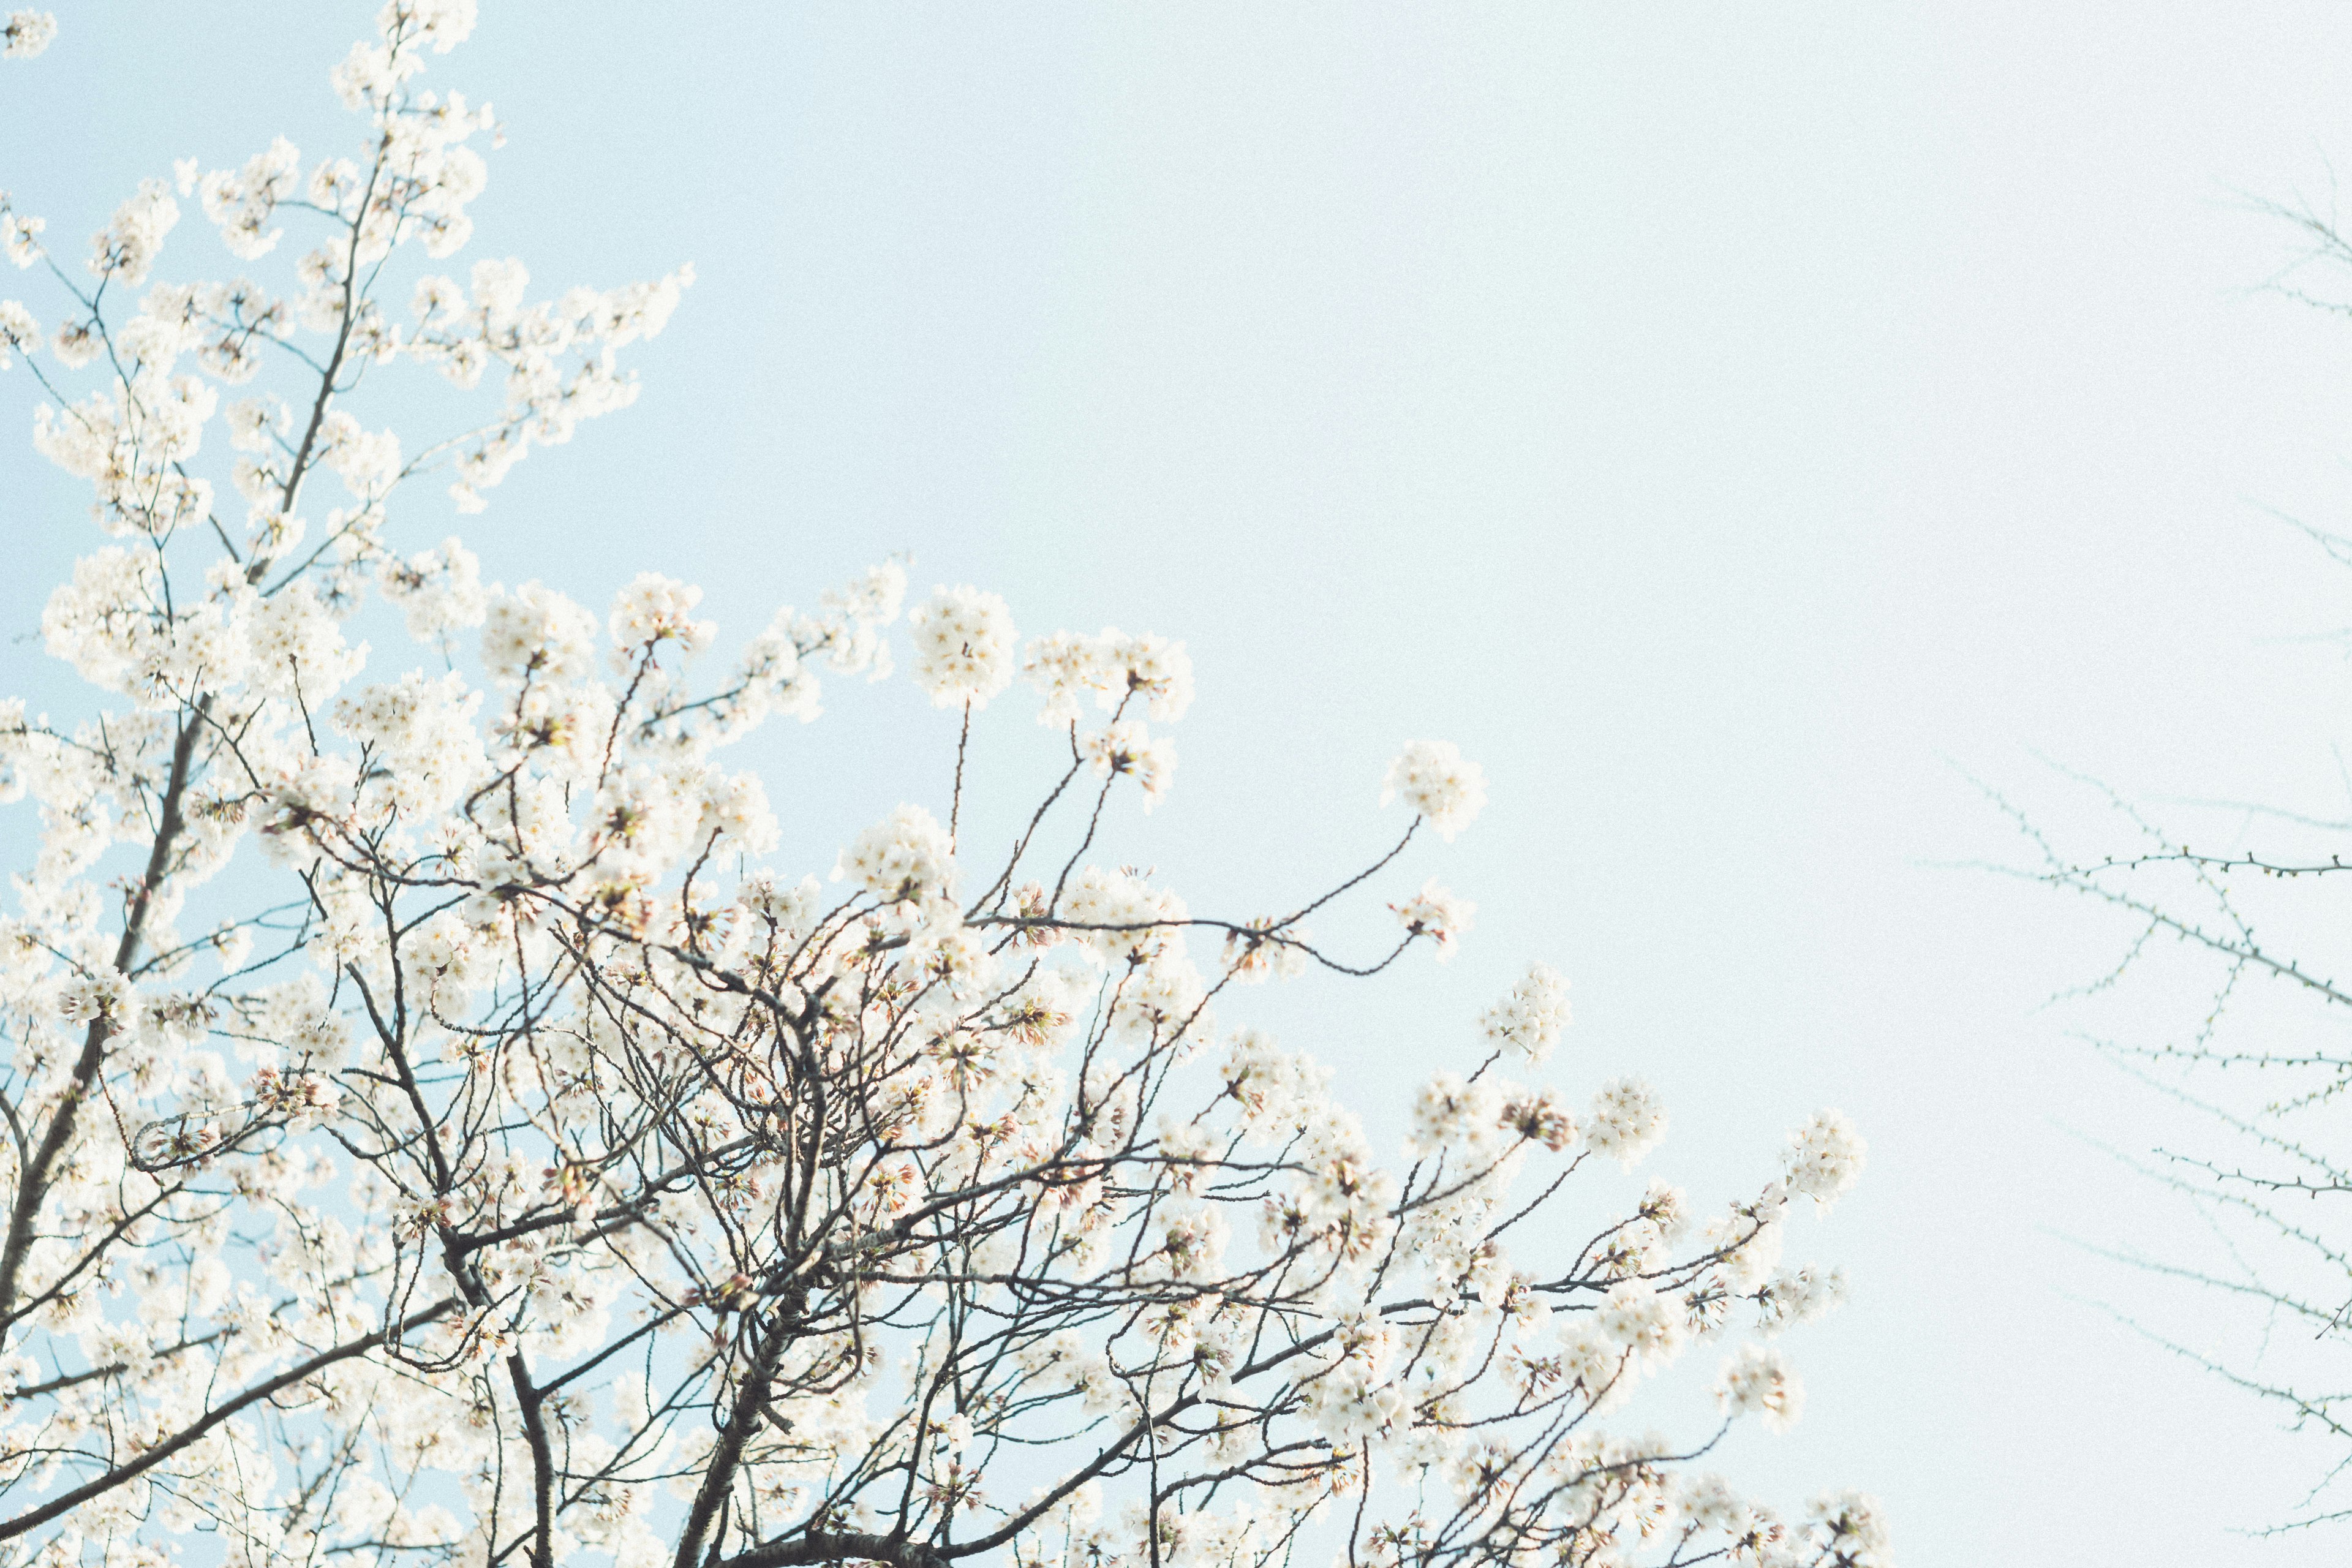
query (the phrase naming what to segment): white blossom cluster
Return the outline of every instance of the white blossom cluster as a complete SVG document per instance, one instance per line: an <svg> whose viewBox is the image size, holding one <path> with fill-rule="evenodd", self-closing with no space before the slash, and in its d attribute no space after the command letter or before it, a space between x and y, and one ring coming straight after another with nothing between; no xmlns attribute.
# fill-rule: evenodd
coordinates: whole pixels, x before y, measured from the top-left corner
<svg viewBox="0 0 2352 1568"><path fill-rule="evenodd" d="M1399 797L1448 843L1481 812L1486 799L1484 772L1477 764L1465 760L1454 742L1417 742L1407 747L1390 765L1381 797L1382 805Z"/></svg>
<svg viewBox="0 0 2352 1568"><path fill-rule="evenodd" d="M1644 1382L1696 1347L1727 1341L1721 1415L1785 1426L1802 1397L1777 1336L1836 1304L1842 1273L1781 1262L1794 1194L1826 1206L1859 1173L1862 1142L1833 1111L1792 1135L1780 1179L1706 1216L1659 1181L1628 1211L1575 1181L1587 1152L1634 1164L1664 1138L1664 1110L1638 1077L1517 1082L1555 1051L1569 1018L1564 980L1538 964L1464 1032L1413 1100L1404 1161L1383 1161L1325 1064L1220 1015L1252 980L1382 973L1415 942L1454 954L1472 906L1433 880L1389 893L1402 936L1368 961L1326 950L1305 923L1412 851L1421 822L1450 840L1484 805L1484 775L1449 743L1414 742L1388 771L1415 822L1362 874L1277 916L1230 920L1117 858L1108 798L1163 799L1193 675L1182 644L1114 631L1019 640L1002 598L945 588L906 617L913 682L965 728L909 745L987 743L973 718L1021 671L1071 743L1009 850L977 860L927 804L884 808L845 845L822 844L726 751L770 718L819 716L822 672L886 677L908 584L894 561L774 619L730 660L690 584L643 573L599 615L551 582L490 583L460 539L404 536L414 479L449 459L462 510L526 451L634 394L613 353L659 330L687 277L530 304L519 263L415 278L411 325L381 309L407 245L441 262L467 244L488 114L418 79L474 26L472 0L393 0L331 79L368 128L360 158L309 163L278 142L239 168L144 185L100 235L60 332L0 328L38 369L37 449L91 487L101 542L48 600L43 640L90 688L88 713L61 721L0 702L0 796L35 818L0 951L0 1567L163 1563L192 1549L245 1562L793 1564L1262 1565L1325 1538L1355 1564L1886 1563L1885 1522L1865 1498L1834 1493L1793 1523L1690 1466L1719 1432L1668 1439L1619 1425ZM501 405L454 434L415 441L364 416L363 372L405 354L464 390L501 366ZM163 278L179 191L243 262L300 247L294 291ZM4 212L24 260L47 260L37 221ZM342 501L306 526L306 485L324 469Z"/></svg>
<svg viewBox="0 0 2352 1568"><path fill-rule="evenodd" d="M1866 1144L1847 1119L1838 1110L1825 1110L1816 1114L1806 1126L1791 1134L1784 1156L1784 1183L1790 1192L1812 1198L1825 1209L1857 1182L1865 1159Z"/></svg>
<svg viewBox="0 0 2352 1568"><path fill-rule="evenodd" d="M1803 1405L1803 1389L1778 1348L1750 1342L1739 1347L1725 1363L1717 1384L1717 1398L1730 1415L1759 1415L1769 1430L1785 1431L1796 1422Z"/></svg>
<svg viewBox="0 0 2352 1568"><path fill-rule="evenodd" d="M1496 1049L1511 1051L1537 1064L1546 1060L1556 1047L1570 1017L1567 981L1549 966L1537 963L1507 995L1486 1010L1479 1020L1486 1038Z"/></svg>
<svg viewBox="0 0 2352 1568"><path fill-rule="evenodd" d="M1014 672L1016 637L1009 607L1000 595L963 586L939 589L931 600L908 616L916 654L913 680L940 707L982 706L1008 687Z"/></svg>
<svg viewBox="0 0 2352 1568"><path fill-rule="evenodd" d="M1034 639L1024 651L1022 665L1024 675L1046 699L1038 721L1061 725L1076 724L1081 716L1081 698L1091 691L1100 708L1119 714L1134 698L1142 698L1150 718L1169 722L1180 719L1192 701L1194 674L1183 645L1151 636L1130 637L1108 627L1095 637L1065 633Z"/></svg>
<svg viewBox="0 0 2352 1568"><path fill-rule="evenodd" d="M836 879L846 874L863 889L887 903L936 901L952 896L953 852L947 835L927 809L915 805L903 805L880 823L862 832L843 855L835 874Z"/></svg>
<svg viewBox="0 0 2352 1568"><path fill-rule="evenodd" d="M31 58L42 53L55 38L59 26L55 14L20 7L9 13L5 22L0 24L0 58Z"/></svg>
<svg viewBox="0 0 2352 1568"><path fill-rule="evenodd" d="M1432 942L1436 958L1442 963L1453 957L1462 935L1471 929L1475 905L1451 893L1432 879L1414 896L1391 906L1410 937L1427 936Z"/></svg>
<svg viewBox="0 0 2352 1568"><path fill-rule="evenodd" d="M1117 721L1082 738L1079 752L1099 777L1125 776L1132 778L1139 787L1144 810L1148 811L1165 795L1172 781L1176 753L1171 738L1151 735L1139 721Z"/></svg>

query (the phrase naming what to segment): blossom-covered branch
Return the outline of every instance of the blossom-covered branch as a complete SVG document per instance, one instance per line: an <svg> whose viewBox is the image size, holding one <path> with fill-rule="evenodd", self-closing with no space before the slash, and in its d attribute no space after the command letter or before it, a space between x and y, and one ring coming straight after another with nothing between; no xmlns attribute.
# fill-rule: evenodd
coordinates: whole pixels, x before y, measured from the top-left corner
<svg viewBox="0 0 2352 1568"><path fill-rule="evenodd" d="M1319 973L1370 977L1459 947L1473 910L1437 881L1387 882L1479 816L1486 780L1449 742L1405 746L1384 783L1408 819L1348 875L1262 912L1192 905L1113 854L1128 809L1167 798L1194 673L1182 644L1114 631L1022 639L996 594L944 587L904 616L905 568L893 561L774 620L728 661L691 586L645 573L598 618L550 584L490 584L461 540L396 542L421 474L447 464L457 509L473 512L515 462L635 395L617 353L660 331L692 274L533 302L520 262L429 272L468 243L489 115L419 77L473 27L472 0L393 0L332 79L365 127L357 156L305 163L281 140L240 168L148 182L98 236L79 273L47 248L47 224L0 202L10 258L48 271L66 321L45 337L23 303L0 304L0 330L37 376L37 446L90 488L106 534L48 603L44 637L94 693L78 722L0 707L0 786L37 805L40 837L0 934L0 1109L8 1225L0 1250L0 1561L145 1561L201 1529L235 1559L626 1564L1268 1563L1313 1547L1360 1563L1885 1563L1885 1524L1866 1499L1834 1493L1793 1524L1696 1467L1734 1419L1786 1426L1802 1394L1773 1336L1836 1302L1842 1274L1780 1264L1792 1205L1830 1205L1857 1177L1864 1145L1835 1111L1803 1124L1770 1179L1708 1217L1664 1181L1632 1205L1577 1202L1594 1160L1638 1163L1665 1132L1658 1097L1630 1075L1573 1098L1540 1073L1568 1024L1567 982L1539 964L1487 1010L1412 1101L1409 1146L1386 1163L1317 1062L1243 1023L1250 985ZM827 675L887 676L902 635L913 684L958 720L947 821L911 803L815 856L728 750L772 718L816 719ZM967 824L1001 700L1024 678L1067 755L1030 783L1002 854L975 850ZM1651 1372L1719 1339L1721 1425L1675 1440L1620 1431L1614 1417ZM262 263L299 232L291 286L155 280L185 198L239 260ZM420 445L365 417L377 385L422 366L452 383L460 408ZM1367 952L1316 938L1307 921L1385 898L1396 924ZM385 665L349 632L374 602L440 667ZM321 470L346 492L320 515Z"/></svg>

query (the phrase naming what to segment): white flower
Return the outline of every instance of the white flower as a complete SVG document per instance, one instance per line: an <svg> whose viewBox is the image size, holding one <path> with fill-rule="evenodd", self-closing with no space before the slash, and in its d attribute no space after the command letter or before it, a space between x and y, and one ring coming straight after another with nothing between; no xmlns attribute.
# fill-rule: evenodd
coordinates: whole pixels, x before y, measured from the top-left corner
<svg viewBox="0 0 2352 1568"><path fill-rule="evenodd" d="M0 370L9 367L11 349L30 357L40 347L41 331L37 321L21 302L11 300L0 300Z"/></svg>
<svg viewBox="0 0 2352 1568"><path fill-rule="evenodd" d="M1627 1169L1635 1164L1664 1137L1666 1128L1665 1111L1648 1085L1637 1078L1621 1078L1605 1084L1594 1098L1586 1140L1596 1152L1617 1158Z"/></svg>
<svg viewBox="0 0 2352 1568"><path fill-rule="evenodd" d="M1222 965L1234 981L1252 985L1274 979L1294 980L1306 972L1310 960L1307 945L1311 937L1304 923L1294 922L1277 927L1274 917L1265 917L1229 931L1223 943Z"/></svg>
<svg viewBox="0 0 2352 1568"><path fill-rule="evenodd" d="M1407 746L1390 764L1380 800L1383 805L1399 796L1448 843L1475 818L1486 800L1483 769L1463 759L1456 745L1449 742L1416 742Z"/></svg>
<svg viewBox="0 0 2352 1568"><path fill-rule="evenodd" d="M332 721L336 731L371 745L383 774L373 791L378 800L396 810L416 817L446 809L475 780L485 763L481 739L473 721L481 700L479 692L468 692L461 677L452 671L437 681L427 681L420 671L411 671L395 683L371 686L335 705Z"/></svg>
<svg viewBox="0 0 2352 1568"><path fill-rule="evenodd" d="M264 453L269 449L273 431L277 426L280 410L272 406L271 402L259 397L245 398L231 405L226 416L230 443L235 450L248 453Z"/></svg>
<svg viewBox="0 0 2352 1568"><path fill-rule="evenodd" d="M118 971L110 968L79 973L66 983L58 994L58 1016L68 1025L85 1025L102 1018L119 1022L123 1016L130 992L129 981Z"/></svg>
<svg viewBox="0 0 2352 1568"><path fill-rule="evenodd" d="M697 842L707 842L714 833L732 846L761 854L774 847L780 837L779 826L768 803L764 786L756 773L722 774L715 770L706 779L702 816L694 836Z"/></svg>
<svg viewBox="0 0 2352 1568"><path fill-rule="evenodd" d="M1825 1210L1857 1182L1864 1163L1867 1146L1843 1113L1833 1109L1818 1111L1805 1126L1791 1133L1783 1157L1784 1181L1790 1192L1811 1197Z"/></svg>
<svg viewBox="0 0 2352 1568"><path fill-rule="evenodd" d="M387 557L378 581L387 599L400 606L410 635L422 641L434 642L456 629L481 625L487 616L488 601L480 581L478 558L452 535L438 549L425 551L404 561Z"/></svg>
<svg viewBox="0 0 2352 1568"><path fill-rule="evenodd" d="M791 631L802 658L813 657L821 648L833 668L846 673L865 671L874 681L885 679L892 668L889 649L881 630L898 616L905 594L905 572L898 561L886 561L846 584L821 595L819 615L791 618Z"/></svg>
<svg viewBox="0 0 2352 1568"><path fill-rule="evenodd" d="M356 418L336 409L322 421L317 448L320 458L342 479L351 494L363 499L380 495L397 480L402 464L398 436L391 430L365 431Z"/></svg>
<svg viewBox="0 0 2352 1568"><path fill-rule="evenodd" d="M257 689L282 695L300 690L306 700L315 701L330 694L361 668L366 657L366 647L347 647L331 613L307 580L298 580L278 594L255 603L244 617L250 679Z"/></svg>
<svg viewBox="0 0 2352 1568"><path fill-rule="evenodd" d="M1672 1362L1682 1352L1687 1336L1685 1317L1673 1299L1655 1290L1644 1280L1626 1280L1612 1288L1595 1315L1597 1325L1611 1342L1632 1354L1635 1365L1653 1371Z"/></svg>
<svg viewBox="0 0 2352 1568"><path fill-rule="evenodd" d="M442 275L428 275L419 279L412 293L411 310L417 317L420 330L430 331L451 323L465 312L466 302L463 289L455 280Z"/></svg>
<svg viewBox="0 0 2352 1568"><path fill-rule="evenodd" d="M1475 1146L1486 1142L1496 1130L1500 1118L1499 1098L1491 1084L1468 1084L1455 1073L1442 1072L1427 1082L1416 1095L1412 1114L1412 1143L1415 1152L1423 1155L1438 1153L1454 1145Z"/></svg>
<svg viewBox="0 0 2352 1568"><path fill-rule="evenodd" d="M1181 923L1187 915L1183 901L1171 891L1152 889L1130 872L1087 866L1071 880L1062 909L1065 919L1084 930L1080 937L1085 951L1107 963L1144 962L1181 958L1185 944Z"/></svg>
<svg viewBox="0 0 2352 1568"><path fill-rule="evenodd" d="M608 628L615 647L633 653L666 641L675 643L688 656L701 652L717 634L714 622L692 619L690 613L702 597L700 589L653 573L641 573L615 596L608 619Z"/></svg>
<svg viewBox="0 0 2352 1568"><path fill-rule="evenodd" d="M93 274L135 287L144 282L161 248L165 235L178 221L179 211L163 181L152 178L142 183L138 193L117 210L110 227L93 237L89 269Z"/></svg>
<svg viewBox="0 0 2352 1568"><path fill-rule="evenodd" d="M1808 1266L1795 1269L1780 1269L1762 1289L1759 1306L1764 1331L1773 1332L1790 1324L1813 1321L1843 1303L1847 1292L1847 1279L1842 1267L1825 1270Z"/></svg>
<svg viewBox="0 0 2352 1568"><path fill-rule="evenodd" d="M1109 646L1109 661L1127 689L1149 699L1150 718L1173 722L1188 709L1193 694L1193 670L1185 645L1151 634L1127 636L1107 628L1102 637Z"/></svg>
<svg viewBox="0 0 2352 1568"><path fill-rule="evenodd" d="M52 340L52 347L59 361L68 369L79 369L92 362L103 350L103 340L91 320L85 318L61 323ZM42 410L37 409L37 420Z"/></svg>
<svg viewBox="0 0 2352 1568"><path fill-rule="evenodd" d="M58 26L55 14L25 8L11 12L5 25L0 25L0 58L31 58L42 53L57 35Z"/></svg>
<svg viewBox="0 0 2352 1568"><path fill-rule="evenodd" d="M529 270L518 258L485 258L475 262L470 273L471 292L478 312L492 325L502 325L512 318L519 310L529 285Z"/></svg>
<svg viewBox="0 0 2352 1568"><path fill-rule="evenodd" d="M1725 1361L1714 1391L1727 1417L1737 1418L1750 1414L1761 1414L1769 1430L1784 1433L1793 1426L1801 1412L1804 1390L1780 1351L1769 1346L1751 1342L1744 1344Z"/></svg>
<svg viewBox="0 0 2352 1568"><path fill-rule="evenodd" d="M1085 692L1108 687L1107 655L1097 639L1079 635L1059 633L1032 640L1023 655L1024 674L1047 699L1038 716L1040 723L1067 724L1076 722L1080 711L1079 698Z"/></svg>
<svg viewBox="0 0 2352 1568"><path fill-rule="evenodd" d="M250 955L254 945L254 933L249 926L224 921L209 940L224 974L232 974L243 968Z"/></svg>
<svg viewBox="0 0 2352 1568"><path fill-rule="evenodd" d="M499 589L491 598L482 636L482 663L494 679L519 682L529 677L535 684L558 683L583 678L593 672L594 626L588 611L533 580L510 594Z"/></svg>
<svg viewBox="0 0 2352 1568"><path fill-rule="evenodd" d="M1837 1563L1855 1568L1892 1568L1891 1531L1880 1504L1874 1498L1858 1491L1849 1490L1817 1497L1808 1508L1816 1543Z"/></svg>
<svg viewBox="0 0 2352 1568"><path fill-rule="evenodd" d="M478 0L388 0L376 19L379 30L389 41L399 28L405 43L427 43L436 53L446 54L470 35L478 20Z"/></svg>
<svg viewBox="0 0 2352 1568"><path fill-rule="evenodd" d="M928 603L909 613L908 622L916 656L913 679L939 707L980 707L1006 688L1013 673L1015 634L1009 608L1002 596L968 586L941 587Z"/></svg>
<svg viewBox="0 0 2352 1568"><path fill-rule="evenodd" d="M1580 1130L1553 1089L1547 1087L1532 1091L1519 1091L1504 1101L1500 1113L1500 1124L1503 1130L1528 1142L1540 1143L1555 1152L1561 1152L1576 1140Z"/></svg>
<svg viewBox="0 0 2352 1568"><path fill-rule="evenodd" d="M1080 743L1081 753L1093 765L1098 776L1130 775L1142 787L1144 809L1148 812L1165 794L1170 786L1176 758L1172 740L1150 737L1141 721L1127 720L1108 725L1101 731L1086 736Z"/></svg>
<svg viewBox="0 0 2352 1568"><path fill-rule="evenodd" d="M1460 934L1470 928L1476 906L1444 889L1433 879L1425 882L1419 893L1402 902L1390 905L1410 937L1427 936L1433 941L1438 962L1447 962L1454 954Z"/></svg>
<svg viewBox="0 0 2352 1568"><path fill-rule="evenodd" d="M1038 721L1060 725L1076 721L1081 695L1091 690L1102 709L1115 711L1138 694L1148 700L1150 718L1173 722L1188 709L1194 689L1192 664L1183 645L1150 634L1130 637L1109 627L1096 637L1064 632L1033 640L1023 654L1024 675L1047 698Z"/></svg>
<svg viewBox="0 0 2352 1568"><path fill-rule="evenodd" d="M1625 1403L1638 1378L1639 1368L1633 1364L1626 1350L1590 1313L1554 1319L1559 1326L1563 1377L1580 1385L1585 1398L1600 1410L1612 1409Z"/></svg>
<svg viewBox="0 0 2352 1568"><path fill-rule="evenodd" d="M1532 1061L1542 1062L1557 1045L1570 1016L1567 994L1570 984L1550 967L1537 963L1506 996L1482 1013L1479 1026L1491 1047L1514 1051Z"/></svg>
<svg viewBox="0 0 2352 1568"><path fill-rule="evenodd" d="M1678 1489L1678 1506L1685 1521L1696 1530L1738 1536L1748 1528L1754 1516L1748 1504L1733 1490L1727 1480L1719 1474L1706 1472L1684 1478Z"/></svg>
<svg viewBox="0 0 2352 1568"><path fill-rule="evenodd" d="M928 811L918 805L901 805L882 822L863 831L843 854L835 872L835 879L845 876L885 901L919 900L930 895L944 894L951 889L954 870L951 847L946 832Z"/></svg>
<svg viewBox="0 0 2352 1568"><path fill-rule="evenodd" d="M1774 1204L1737 1205L1702 1227L1700 1247L1703 1253L1717 1257L1717 1269L1723 1283L1735 1293L1745 1294L1759 1289L1778 1265L1786 1241L1787 1227L1773 1217L1782 1211Z"/></svg>
<svg viewBox="0 0 2352 1568"><path fill-rule="evenodd" d="M814 929L822 899L821 886L813 875L787 889L771 873L762 871L747 878L737 894L737 901L749 910L775 923L786 932L803 935Z"/></svg>
<svg viewBox="0 0 2352 1568"><path fill-rule="evenodd" d="M1643 1216L1656 1228L1661 1238L1669 1245L1678 1242L1688 1229L1692 1217L1687 1195L1684 1190L1661 1180L1653 1180L1640 1206Z"/></svg>
<svg viewBox="0 0 2352 1568"><path fill-rule="evenodd" d="M12 213L0 206L0 249L18 268L29 268L42 253L37 237L46 229L46 221L41 217Z"/></svg>

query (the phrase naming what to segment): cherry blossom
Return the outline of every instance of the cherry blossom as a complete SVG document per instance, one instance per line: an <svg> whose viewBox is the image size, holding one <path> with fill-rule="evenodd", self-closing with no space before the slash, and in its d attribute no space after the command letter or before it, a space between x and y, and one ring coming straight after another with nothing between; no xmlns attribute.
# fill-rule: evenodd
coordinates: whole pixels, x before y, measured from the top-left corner
<svg viewBox="0 0 2352 1568"><path fill-rule="evenodd" d="M9 13L5 22L0 24L0 58L31 58L42 53L54 39L58 29L58 20L54 13L21 8Z"/></svg>
<svg viewBox="0 0 2352 1568"><path fill-rule="evenodd" d="M887 561L730 646L691 584L643 572L598 616L548 576L508 586L424 511L478 511L512 465L635 396L621 354L659 333L693 274L540 295L517 259L463 262L496 126L486 108L425 79L475 25L472 0L391 0L330 79L362 131L345 156L272 142L236 167L147 181L111 214L77 271L0 197L8 255L55 285L50 337L13 300L0 321L42 457L89 486L96 538L43 614L43 646L87 684L82 710L57 718L0 702L0 784L27 849L0 936L0 1566L175 1560L643 1565L1269 1563L1307 1550L1360 1564L1885 1563L1885 1518L1860 1494L1829 1493L1797 1527L1696 1467L1738 1418L1786 1426L1801 1398L1780 1337L1843 1297L1843 1273L1780 1265L1793 1194L1824 1208L1856 1178L1863 1143L1833 1111L1792 1135L1780 1173L1697 1223L1684 1191L1658 1181L1635 1203L1593 1163L1643 1159L1666 1131L1655 1093L1586 1062L1534 1082L1569 1023L1565 980L1540 963L1447 1036L1423 1041L1407 1148L1387 1159L1354 1108L1359 1039L1277 1040L1246 983L1408 984L1407 949L1462 952L1473 907L1419 867L1483 807L1485 774L1449 742L1406 746L1385 780L1414 815L1345 875L1238 911L1132 864L1120 798L1164 805L1195 673L1184 644L1154 633L1017 635L1003 597L943 588L905 616L906 563ZM880 800L847 843L819 843L783 784L731 763L727 751L772 718L818 719L827 676L887 677L903 653L917 690L962 715L953 758ZM967 752L998 744L1014 673L1056 736L1034 775L991 762L1021 833L983 851L959 837ZM1721 1418L1665 1437L1622 1421L1654 1373L1744 1331L1720 1382ZM377 395L376 368L404 360L433 369L437 425ZM245 272L197 283L183 201ZM16 13L6 52L37 53L53 24Z"/></svg>

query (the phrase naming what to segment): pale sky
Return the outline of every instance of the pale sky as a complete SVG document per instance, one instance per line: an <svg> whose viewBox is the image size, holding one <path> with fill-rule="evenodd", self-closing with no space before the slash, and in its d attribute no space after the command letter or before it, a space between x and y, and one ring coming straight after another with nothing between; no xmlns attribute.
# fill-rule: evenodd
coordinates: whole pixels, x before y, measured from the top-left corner
<svg viewBox="0 0 2352 1568"><path fill-rule="evenodd" d="M613 284L693 260L701 277L666 335L639 353L641 404L527 463L464 530L494 578L543 577L592 605L646 567L700 583L731 641L894 548L914 552L916 587L971 581L1007 595L1025 632L1113 624L1185 638L1201 676L1173 796L1138 840L1193 901L1246 913L1373 850L1394 824L1372 809L1381 766L1403 740L1444 735L1486 763L1494 804L1461 842L1416 862L1479 903L1478 927L1451 967L1268 1000L1284 1037L1334 1062L1376 1126L1530 957L1572 977L1579 1019L1553 1070L1571 1089L1639 1071L1665 1092L1675 1131L1653 1163L1712 1203L1764 1176L1787 1127L1836 1104L1872 1142L1864 1185L1791 1248L1853 1271L1854 1304L1788 1341L1811 1392L1794 1435L1743 1434L1724 1468L1790 1505L1833 1485L1880 1494L1906 1565L2308 1563L2346 1542L2248 1542L2335 1458L2206 1376L2132 1339L2090 1301L2160 1316L2145 1280L2062 1239L2164 1243L2174 1212L2072 1132L2141 1149L2168 1122L2039 1004L2112 962L2117 934L2081 906L1939 863L2014 852L1964 768L2096 844L2104 830L2036 752L2148 798L2193 794L2341 808L2331 744L2347 685L2336 629L2347 579L2262 509L2352 527L2352 327L2259 291L2294 247L2247 199L2326 194L2330 156L2352 158L2352 12L2323 5L641 5L488 3L476 39L433 69L509 121L469 256L522 255L541 285ZM65 32L38 67L0 73L0 170L25 206L72 236L176 156L238 163L281 130L315 153L353 140L324 81L373 5L54 1ZM827 721L763 751L793 851L821 870L845 833L899 800L940 794L934 718L904 686L835 690ZM16 638L88 535L79 495L20 446L0 449L0 630ZM0 688L68 700L31 639L0 644ZM418 549L461 525L435 497L394 515ZM231 265L192 216L173 241L208 274ZM0 428L24 431L34 387L0 381Z"/></svg>

